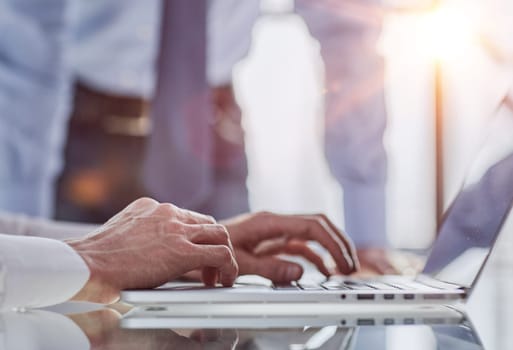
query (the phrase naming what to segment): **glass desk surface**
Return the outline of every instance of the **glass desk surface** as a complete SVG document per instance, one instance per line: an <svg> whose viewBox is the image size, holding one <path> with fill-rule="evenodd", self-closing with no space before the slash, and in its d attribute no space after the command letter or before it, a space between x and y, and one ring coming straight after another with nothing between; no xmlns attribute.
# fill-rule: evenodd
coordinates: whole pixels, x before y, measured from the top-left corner
<svg viewBox="0 0 513 350"><path fill-rule="evenodd" d="M158 324L127 323L128 316L120 317L125 310L116 310L87 305L63 305L47 310L37 310L20 313L0 313L0 349L218 349L351 349L401 350L412 349L429 350L442 349L489 349L494 350L513 349L513 304L511 297L513 290L511 244L504 243L492 256L476 288L464 308L464 314L454 312L439 315L437 310L428 316L416 314L408 315L407 311L393 312L377 317L356 318L341 314L328 316L313 315L309 318L289 320L276 317L256 322L249 317L229 320L210 316L196 318L197 324L193 319L160 312L161 320ZM140 315L135 314L136 322ZM133 310L128 315L134 316Z"/></svg>
<svg viewBox="0 0 513 350"><path fill-rule="evenodd" d="M130 328L120 326L119 315L115 310L102 309L85 313L67 315L46 311L30 311L23 313L7 313L2 316L2 335L0 348L9 349L218 349L286 349L294 350L311 349L411 349L413 344L415 349L484 349L478 334L470 321L464 318L433 318L423 324L422 318L406 317L402 325L370 325L371 318L357 325L345 326L338 324L336 318L319 318L313 322L306 320L304 325L292 324L280 318L274 321L283 322L283 327L271 322L269 329L261 324L256 329L243 322L240 327L233 323L232 328L227 327L226 320L219 320L223 327L218 329L212 327L213 323L207 328L196 327L189 323L184 327L179 327L180 319L175 317L175 328L158 327Z"/></svg>

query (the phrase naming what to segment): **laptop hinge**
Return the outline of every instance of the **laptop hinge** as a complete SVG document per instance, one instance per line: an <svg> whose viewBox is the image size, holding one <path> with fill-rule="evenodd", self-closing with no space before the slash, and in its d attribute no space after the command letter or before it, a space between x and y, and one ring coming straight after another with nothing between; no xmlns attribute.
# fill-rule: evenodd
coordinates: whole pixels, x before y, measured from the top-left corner
<svg viewBox="0 0 513 350"><path fill-rule="evenodd" d="M468 288L464 286L453 283L442 281L431 277L426 275L421 275L417 276L416 281L417 281L428 286L435 288L449 290L457 290L457 289L466 291Z"/></svg>

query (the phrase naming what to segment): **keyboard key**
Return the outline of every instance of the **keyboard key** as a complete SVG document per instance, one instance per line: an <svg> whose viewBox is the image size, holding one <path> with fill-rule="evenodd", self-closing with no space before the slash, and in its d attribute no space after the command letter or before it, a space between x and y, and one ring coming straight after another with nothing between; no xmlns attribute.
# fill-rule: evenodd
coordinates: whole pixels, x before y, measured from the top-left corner
<svg viewBox="0 0 513 350"><path fill-rule="evenodd" d="M275 284L273 287L274 290L283 291L300 290L301 290L299 287L294 284Z"/></svg>
<svg viewBox="0 0 513 350"><path fill-rule="evenodd" d="M302 290L309 291L321 291L325 290L322 286L318 284L308 283L300 283L299 281L298 285Z"/></svg>

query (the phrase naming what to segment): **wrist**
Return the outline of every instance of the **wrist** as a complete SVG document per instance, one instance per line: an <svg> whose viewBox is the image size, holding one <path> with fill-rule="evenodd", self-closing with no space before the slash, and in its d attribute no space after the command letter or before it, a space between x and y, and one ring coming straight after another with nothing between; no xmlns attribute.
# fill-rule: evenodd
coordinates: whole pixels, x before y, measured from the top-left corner
<svg viewBox="0 0 513 350"><path fill-rule="evenodd" d="M107 277L106 269L100 267L106 265L101 263L101 254L85 249L82 240L75 240L66 243L83 259L89 270L89 279L83 287L71 300L78 301L87 301L108 304L116 301L119 297L119 289L114 288Z"/></svg>

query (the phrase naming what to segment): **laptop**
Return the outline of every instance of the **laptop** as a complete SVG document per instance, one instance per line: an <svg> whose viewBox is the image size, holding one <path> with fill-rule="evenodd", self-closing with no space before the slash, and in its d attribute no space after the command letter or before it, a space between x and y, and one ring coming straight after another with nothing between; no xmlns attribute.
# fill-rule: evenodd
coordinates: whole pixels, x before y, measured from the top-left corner
<svg viewBox="0 0 513 350"><path fill-rule="evenodd" d="M491 133L471 167L461 189L446 212L437 232L437 236L422 273L416 277L396 276L382 276L370 279L359 279L341 276L333 277L323 283L295 282L289 285L272 285L238 280L234 286L229 288L218 287L208 288L203 285L177 282L167 284L153 290L126 290L121 293L121 297L124 302L135 305L160 305L180 303L327 303L368 305L383 304L406 304L410 305L427 304L455 304L467 299L478 279L510 213L513 202L513 147L505 147L500 137L496 137L495 133ZM511 146L511 130L513 130L513 122L509 115L499 123L498 131Z"/></svg>

